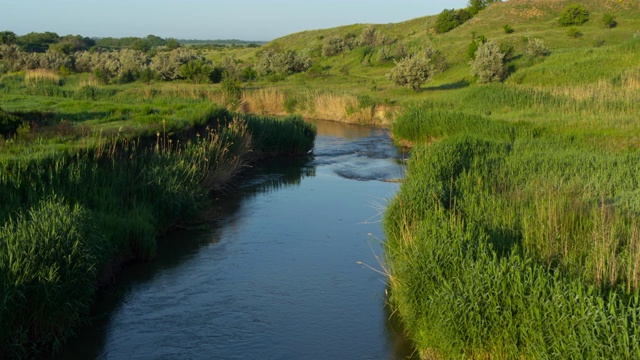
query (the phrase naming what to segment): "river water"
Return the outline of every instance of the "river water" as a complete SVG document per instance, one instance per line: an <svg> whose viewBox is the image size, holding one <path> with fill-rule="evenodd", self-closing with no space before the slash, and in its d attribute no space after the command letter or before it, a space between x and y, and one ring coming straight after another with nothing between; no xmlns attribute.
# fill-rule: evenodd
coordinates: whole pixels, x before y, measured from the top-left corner
<svg viewBox="0 0 640 360"><path fill-rule="evenodd" d="M304 159L279 159L259 164L233 194L215 200L222 219L198 231L180 231L160 240L158 256L156 261L128 266L112 286L101 293L95 307L95 319L92 326L79 330L79 336L65 345L58 357L67 359L405 359L411 356L412 350L385 304L385 280L379 260L384 235L380 221L384 205L400 186L392 181L403 177L401 156L384 130L327 122L316 122L318 133L314 150Z"/></svg>

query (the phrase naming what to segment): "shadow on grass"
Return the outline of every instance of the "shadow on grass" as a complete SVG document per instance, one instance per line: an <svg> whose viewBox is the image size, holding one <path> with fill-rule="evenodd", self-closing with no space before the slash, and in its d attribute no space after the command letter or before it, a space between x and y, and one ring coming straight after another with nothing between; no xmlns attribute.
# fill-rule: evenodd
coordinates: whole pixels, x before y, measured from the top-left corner
<svg viewBox="0 0 640 360"><path fill-rule="evenodd" d="M452 90L464 88L469 86L470 82L466 80L461 80L453 83L443 84L438 86L428 87L423 89L423 91L438 90Z"/></svg>
<svg viewBox="0 0 640 360"><path fill-rule="evenodd" d="M19 117L24 121L41 125L53 125L58 123L63 120L74 122L82 122L90 120L102 119L112 114L106 111L94 111L72 112L67 113L43 111L39 111L18 111L13 113Z"/></svg>

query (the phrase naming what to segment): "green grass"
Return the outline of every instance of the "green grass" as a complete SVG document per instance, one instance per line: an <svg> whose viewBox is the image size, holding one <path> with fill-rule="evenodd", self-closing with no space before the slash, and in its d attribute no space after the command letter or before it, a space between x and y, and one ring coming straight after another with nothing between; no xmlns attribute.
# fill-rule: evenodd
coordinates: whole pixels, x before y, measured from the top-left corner
<svg viewBox="0 0 640 360"><path fill-rule="evenodd" d="M57 94L42 95L10 94L16 99L7 107L28 129L5 135L0 143L0 278L0 357L29 358L54 352L79 324L85 322L97 286L125 261L151 259L155 256L157 236L180 224L199 220L201 210L211 207L211 193L228 190L237 174L258 159L270 156L303 154L313 147L315 129L298 117L280 118L253 116L233 113L204 99L188 97L156 97L148 101L135 95L123 95L124 89L115 95L102 93L97 100L78 100Z"/></svg>
<svg viewBox="0 0 640 360"><path fill-rule="evenodd" d="M398 308L420 350L446 358L551 358L555 357L602 358L635 358L640 350L635 339L638 329L638 289L640 254L640 229L637 217L640 213L639 150L611 151L580 137L553 132L551 128L522 123L509 123L425 105L408 109L393 127L395 137L422 144L413 149L406 180L386 211L385 224L388 236L385 249L392 293L391 300Z"/></svg>

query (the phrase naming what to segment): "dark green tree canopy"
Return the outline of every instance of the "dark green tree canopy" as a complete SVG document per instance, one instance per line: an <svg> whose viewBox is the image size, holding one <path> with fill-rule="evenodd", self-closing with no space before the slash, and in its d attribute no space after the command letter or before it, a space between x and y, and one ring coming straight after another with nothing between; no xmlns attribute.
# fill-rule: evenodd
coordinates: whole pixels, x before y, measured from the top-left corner
<svg viewBox="0 0 640 360"><path fill-rule="evenodd" d="M484 9L489 5L496 2L501 2L501 0L469 0L467 9L472 16L474 16Z"/></svg>
<svg viewBox="0 0 640 360"><path fill-rule="evenodd" d="M17 37L17 43L22 47L24 51L30 52L34 52L43 53L47 51L50 45L59 42L60 38L59 35L53 32L48 32L40 33L32 32L22 36Z"/></svg>
<svg viewBox="0 0 640 360"><path fill-rule="evenodd" d="M10 45L15 44L17 40L17 38L16 34L11 31L4 31L0 32L0 46L1 44Z"/></svg>
<svg viewBox="0 0 640 360"><path fill-rule="evenodd" d="M581 25L589 20L589 12L584 6L577 4L573 4L566 7L562 12L559 21L561 25L566 26Z"/></svg>

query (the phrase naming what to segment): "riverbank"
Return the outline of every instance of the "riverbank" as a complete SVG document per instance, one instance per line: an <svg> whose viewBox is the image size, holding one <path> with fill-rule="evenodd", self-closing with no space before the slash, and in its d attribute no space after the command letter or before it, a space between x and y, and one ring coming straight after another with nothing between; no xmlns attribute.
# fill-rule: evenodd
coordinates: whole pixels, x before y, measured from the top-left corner
<svg viewBox="0 0 640 360"><path fill-rule="evenodd" d="M385 226L388 237L385 248L391 291L390 300L406 323L408 331L424 358L551 358L556 356L586 358L636 358L640 353L640 347L634 339L640 328L637 318L640 313L638 264L640 260L639 212L640 152L637 148L620 149L603 146L588 134L565 134L550 126L504 122L487 117L443 110L424 105L406 110L394 126L394 136L415 143L405 179L398 195L390 203L385 216Z"/></svg>
<svg viewBox="0 0 640 360"><path fill-rule="evenodd" d="M79 136L71 141L59 135L60 129L50 129L55 135L33 142L27 137L20 139L19 135L3 146L0 177L0 216L4 224L1 229L0 267L2 296L0 310L0 356L14 358L27 358L52 352L80 325L84 323L98 284L114 274L123 262L152 259L156 251L156 237L185 222L198 217L213 201L211 194L228 188L236 175L249 165L266 156L305 154L313 145L315 129L297 117L283 119L234 114L218 107L201 105L195 116L182 118L185 125L177 126L175 122L163 121L158 130L152 126L122 129L110 135L102 131L93 135Z"/></svg>

